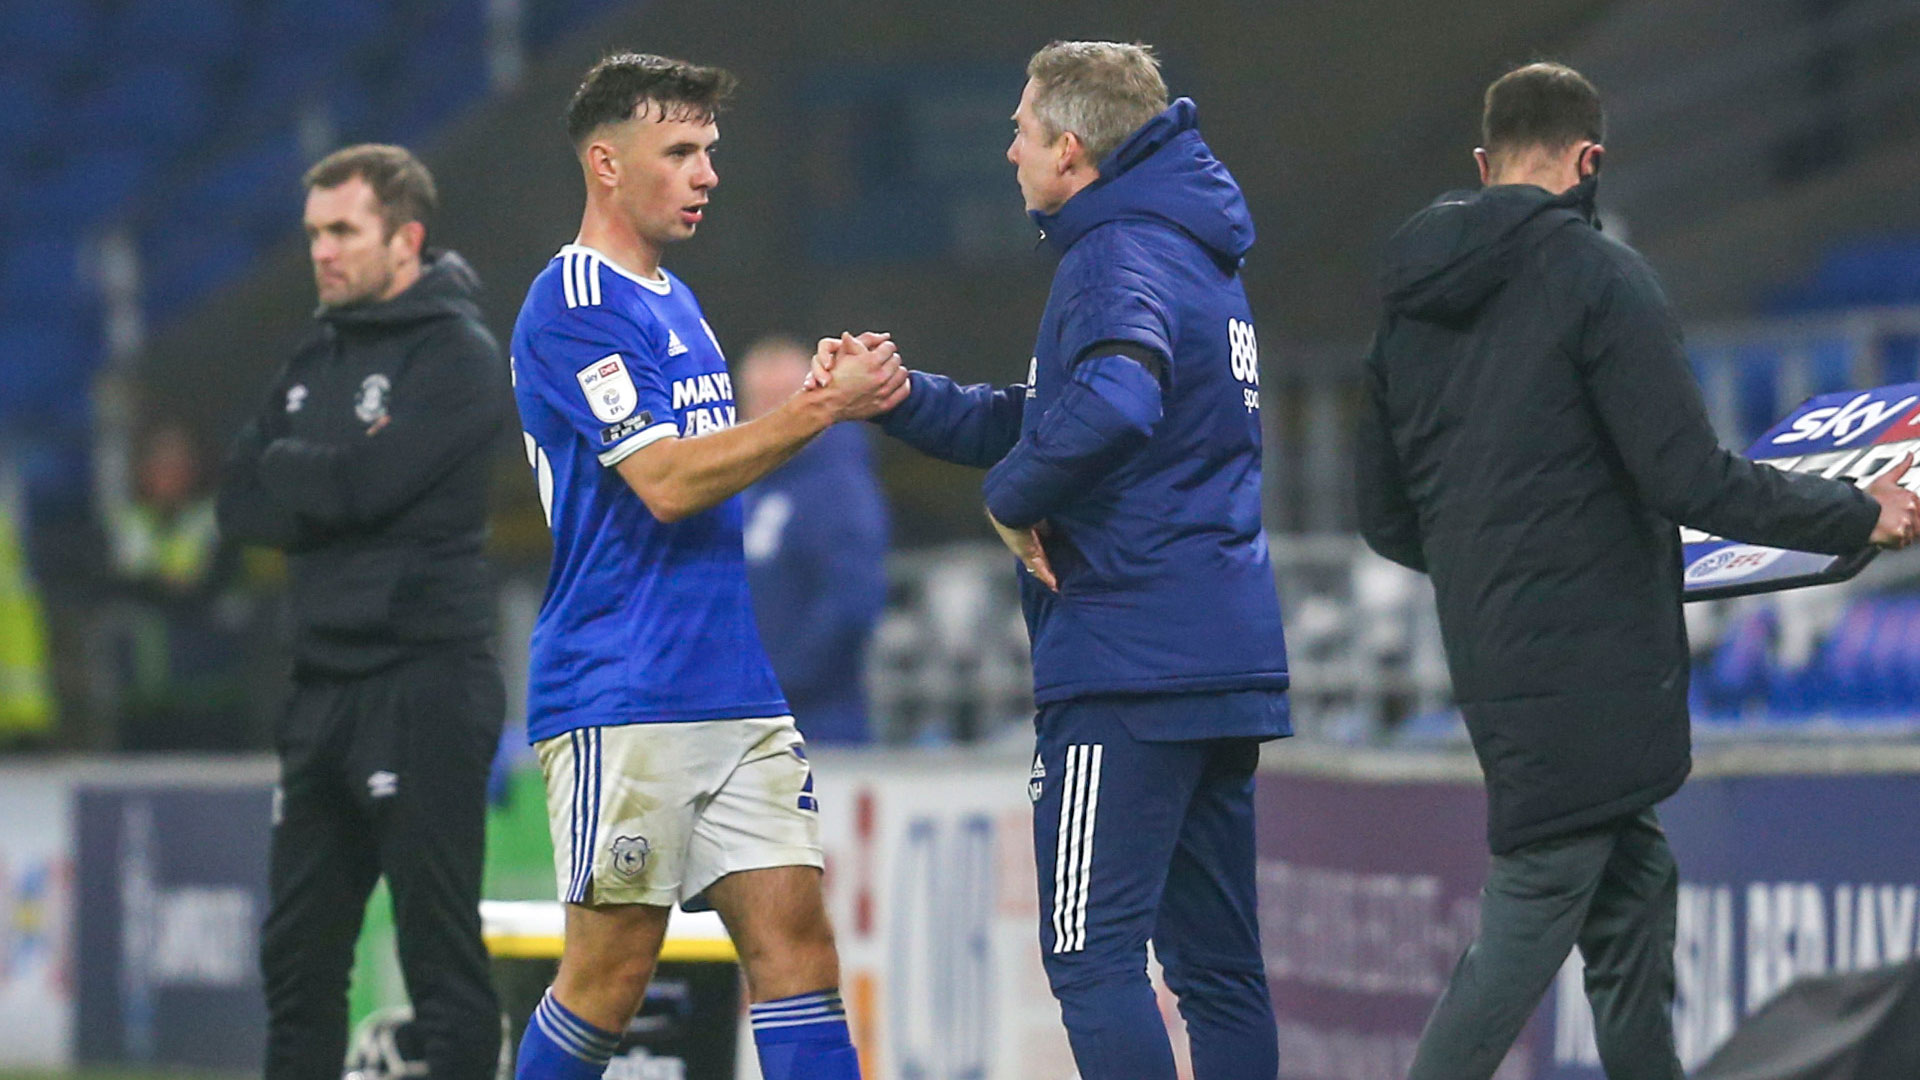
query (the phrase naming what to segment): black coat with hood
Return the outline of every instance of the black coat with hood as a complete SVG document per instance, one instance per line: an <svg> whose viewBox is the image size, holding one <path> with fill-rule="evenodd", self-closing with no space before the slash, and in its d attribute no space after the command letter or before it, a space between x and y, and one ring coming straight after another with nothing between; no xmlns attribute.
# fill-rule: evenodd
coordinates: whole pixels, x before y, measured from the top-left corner
<svg viewBox="0 0 1920 1080"><path fill-rule="evenodd" d="M508 376L499 346L479 318L477 277L457 253L432 252L418 282L391 300L320 309L315 329L274 382L258 414L242 429L226 461L218 508L223 533L240 542L283 548L288 554L297 671L338 675L364 674L388 665L424 647L486 639L492 632L494 604L490 574L482 555L493 446L509 413Z"/></svg>
<svg viewBox="0 0 1920 1080"><path fill-rule="evenodd" d="M1383 281L1387 309L1367 363L1371 396L1357 444L1359 515L1366 542L1388 559L1431 574L1455 693L1487 780L1489 843L1495 854L1640 811L1677 791L1690 768L1689 675L1677 523L1739 540L1834 554L1862 549L1878 519L1877 504L1850 484L1779 472L1724 451L1711 428L1668 301L1645 260L1593 226L1591 180L1560 196L1526 184L1445 195L1404 225L1392 239Z"/></svg>

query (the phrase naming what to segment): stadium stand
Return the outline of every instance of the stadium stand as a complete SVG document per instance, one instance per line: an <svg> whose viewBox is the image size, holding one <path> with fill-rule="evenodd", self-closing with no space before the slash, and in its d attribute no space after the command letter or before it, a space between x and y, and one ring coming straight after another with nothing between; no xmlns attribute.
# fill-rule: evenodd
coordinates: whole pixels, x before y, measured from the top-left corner
<svg viewBox="0 0 1920 1080"><path fill-rule="evenodd" d="M0 39L11 43L8 67L0 73L0 186L11 193L0 215L5 255L0 271L0 350L26 361L9 365L0 413L30 415L67 396L60 390L97 369L104 352L98 299L87 272L88 248L106 228L128 228L144 261L145 316L154 326L166 323L241 274L261 253L293 232L300 171L328 148L360 139L431 144L435 132L487 93L493 70L487 0L121 0L0 6ZM538 49L607 0L529 0L514 31L523 45Z"/></svg>

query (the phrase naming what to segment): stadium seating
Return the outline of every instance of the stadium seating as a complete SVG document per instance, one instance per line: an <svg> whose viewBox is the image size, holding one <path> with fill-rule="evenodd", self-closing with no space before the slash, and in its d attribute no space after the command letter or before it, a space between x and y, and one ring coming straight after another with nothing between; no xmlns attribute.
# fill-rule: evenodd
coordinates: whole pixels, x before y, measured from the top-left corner
<svg viewBox="0 0 1920 1080"><path fill-rule="evenodd" d="M15 419L97 366L102 348L97 303L81 272L87 245L104 228L129 227L142 254L147 321L161 327L212 291L237 279L266 248L297 235L298 175L315 156L337 145L366 139L430 144L436 131L487 94L487 0L72 0L60 3L0 3L0 39L10 43L8 63L0 73L0 187L10 194L0 212L0 354L8 358L0 414ZM578 21L611 6L612 0L527 0L523 16L524 38L536 49Z"/></svg>
<svg viewBox="0 0 1920 1080"><path fill-rule="evenodd" d="M1863 593L1852 600L1804 666L1787 663L1778 654L1779 621L1771 606L1748 608L1726 632L1715 650L1697 665L1693 692L1694 716L1704 731L1751 733L1760 728L1786 733L1812 724L1863 733L1911 732L1920 728L1915 706L1920 700L1920 592Z"/></svg>
<svg viewBox="0 0 1920 1080"><path fill-rule="evenodd" d="M1779 292L1770 305L1778 313L1787 314L1854 307L1920 304L1920 235L1885 235L1850 241L1832 247L1807 279Z"/></svg>

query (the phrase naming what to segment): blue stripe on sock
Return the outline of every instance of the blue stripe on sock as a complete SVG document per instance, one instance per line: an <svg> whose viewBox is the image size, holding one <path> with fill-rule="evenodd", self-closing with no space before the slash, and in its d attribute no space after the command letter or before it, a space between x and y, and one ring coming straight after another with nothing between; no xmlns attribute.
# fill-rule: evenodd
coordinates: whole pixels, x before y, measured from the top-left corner
<svg viewBox="0 0 1920 1080"><path fill-rule="evenodd" d="M837 991L797 996L750 1006L751 1027L756 1031L821 1024L844 1024L845 1010Z"/></svg>
<svg viewBox="0 0 1920 1080"><path fill-rule="evenodd" d="M843 1013L830 1016L782 1020L763 1021L755 1020L751 1028L756 1034L779 1029L813 1027L825 1028L834 1027L845 1029L846 1019Z"/></svg>
<svg viewBox="0 0 1920 1080"><path fill-rule="evenodd" d="M841 1002L840 995L835 991L825 991L752 1004L749 1012L754 1015L759 1015L789 1011L796 1009L827 1005L839 1006Z"/></svg>
<svg viewBox="0 0 1920 1080"><path fill-rule="evenodd" d="M757 1019L776 1019L789 1018L799 1015L816 1015L843 1014L845 1009L837 1002L821 1002L775 1010L754 1010L750 1015Z"/></svg>
<svg viewBox="0 0 1920 1080"><path fill-rule="evenodd" d="M570 1056L589 1063L603 1063L605 1059L591 1048L580 1043L556 1027L553 1021L543 1014L536 1013L532 1019L532 1026L551 1043Z"/></svg>
<svg viewBox="0 0 1920 1080"><path fill-rule="evenodd" d="M574 1015L557 1001L549 990L535 1010L533 1020L548 1039L573 1056L589 1063L604 1066L618 1048L619 1035L601 1030Z"/></svg>
<svg viewBox="0 0 1920 1080"><path fill-rule="evenodd" d="M589 1049L603 1049L609 1053L617 1047L618 1037L612 1033L602 1031L573 1014L553 999L550 990L538 1009L538 1013L561 1033L569 1036L576 1042Z"/></svg>

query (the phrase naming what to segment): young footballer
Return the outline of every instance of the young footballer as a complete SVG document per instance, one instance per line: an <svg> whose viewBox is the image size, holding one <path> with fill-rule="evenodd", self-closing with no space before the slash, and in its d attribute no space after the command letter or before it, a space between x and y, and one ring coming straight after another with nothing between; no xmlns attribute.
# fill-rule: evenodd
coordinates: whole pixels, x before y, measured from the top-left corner
<svg viewBox="0 0 1920 1080"><path fill-rule="evenodd" d="M620 53L595 64L574 96L566 120L588 192L578 240L560 251L530 287L511 342L516 393L529 457L555 542L548 591L532 637L528 725L546 777L559 888L567 909L564 951L554 984L535 1012L519 1051L519 1080L589 1080L600 1075L644 996L673 904L718 909L746 968L755 1040L767 1080L845 1080L859 1075L837 989L838 959L822 900L817 805L803 745L757 635L746 582L739 494L836 421L871 416L899 401L907 381L890 341L842 336L834 375L751 422L736 425L733 392L720 347L687 285L660 266L666 246L695 235L715 187L716 114L735 83L726 71L653 56Z"/></svg>

